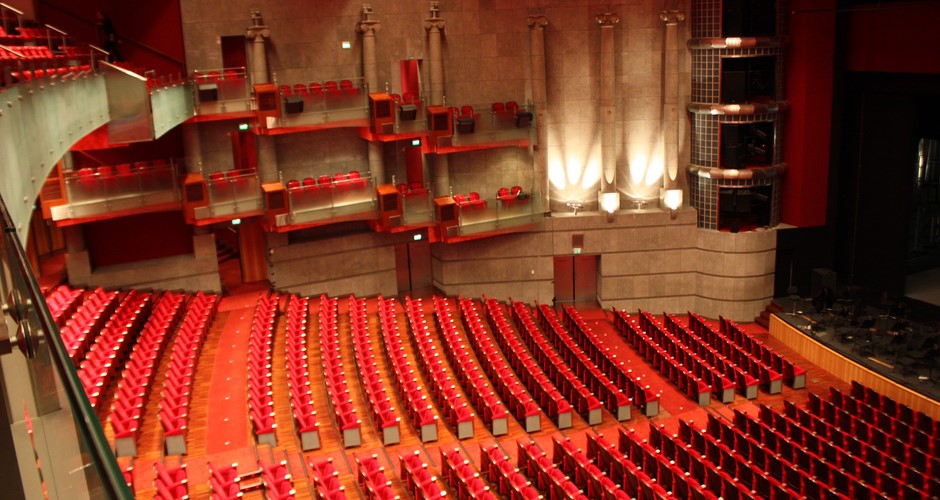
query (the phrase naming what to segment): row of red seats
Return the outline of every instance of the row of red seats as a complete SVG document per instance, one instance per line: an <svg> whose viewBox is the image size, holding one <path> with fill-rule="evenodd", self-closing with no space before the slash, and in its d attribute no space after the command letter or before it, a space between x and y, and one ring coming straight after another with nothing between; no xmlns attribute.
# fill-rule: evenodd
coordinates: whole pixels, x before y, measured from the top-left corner
<svg viewBox="0 0 940 500"><path fill-rule="evenodd" d="M864 435L856 435L859 439L869 443L877 438L879 449L888 448L888 439L895 440L908 444L913 449L923 453L932 462L940 459L940 441L937 437L928 435L903 423L883 413L877 412L869 406L834 388L830 388L830 399L840 418L828 422L841 429L851 424L853 430L860 434L864 431ZM811 400L810 408L821 405L817 404L813 405ZM908 458L908 454L903 454L900 458ZM940 467L936 470L940 474Z"/></svg>
<svg viewBox="0 0 940 500"><path fill-rule="evenodd" d="M615 492L615 498L661 498L671 493L668 497L681 499L690 498L702 499L707 498L717 498L714 494L707 492L697 483L687 480L688 475L674 463L666 464L660 463L655 469L664 465L671 465L672 474L653 472L663 479L663 485L659 484L641 467L643 463L634 463L613 443L601 434L588 433L586 457L621 489ZM664 452L664 458L669 458Z"/></svg>
<svg viewBox="0 0 940 500"><path fill-rule="evenodd" d="M635 433L620 429L619 449L630 461L638 466L645 479L655 480L656 484L679 498L690 495L694 498L750 499L759 498L778 500L798 497L799 493L788 489L784 483L765 473L761 464L752 463L731 451L721 443L707 443L708 435L694 430L691 435L697 436L693 443L682 442L675 437L667 435L655 426L650 426L650 439L640 439ZM822 498L818 495L809 498Z"/></svg>
<svg viewBox="0 0 940 500"><path fill-rule="evenodd" d="M486 200L482 200L478 192L471 192L467 195L461 194L456 194L452 196L456 204L461 207L484 208L486 207Z"/></svg>
<svg viewBox="0 0 940 500"><path fill-rule="evenodd" d="M495 436L506 434L508 430L508 414L503 404L497 396L489 380L482 374L457 330L456 324L451 314L450 303L447 299L434 296L434 302L435 318L444 351L462 387L485 424L489 425L491 434ZM458 437L463 437L465 433L458 430Z"/></svg>
<svg viewBox="0 0 940 500"><path fill-rule="evenodd" d="M651 325L647 331L652 330L657 341L674 344L677 354L687 363L691 357L693 363L704 363L706 368L711 367L725 379L720 381L714 378L716 373L711 371L713 387L717 394L719 383L722 387L722 402L729 403L733 401L733 388L736 387L741 394L749 399L755 398L758 386L773 395L781 391L782 375L768 365L746 355L743 351L730 349L731 358L709 345L671 315L665 315L666 325L665 330L660 323L652 323L656 320L647 313L641 313L640 323Z"/></svg>
<svg viewBox="0 0 940 500"><path fill-rule="evenodd" d="M211 323L217 311L220 295L206 294L200 291L189 302L174 341L161 396L159 419L163 429L165 454L185 454L187 449L186 442L186 433L188 426L188 414L191 390L195 375L195 367Z"/></svg>
<svg viewBox="0 0 940 500"><path fill-rule="evenodd" d="M442 478L459 499L496 500L485 480L481 478L479 473L470 461L462 455L457 447L448 452L442 447L440 451L442 468Z"/></svg>
<svg viewBox="0 0 940 500"><path fill-rule="evenodd" d="M277 292L261 292L254 311L249 339L248 364L248 409L253 431L258 443L277 446L275 413L273 395L272 368L274 331L276 323L280 298Z"/></svg>
<svg viewBox="0 0 940 500"><path fill-rule="evenodd" d="M314 82L308 85L300 83L292 85L280 85L279 88L282 96L301 96L305 95L320 96L325 94L338 95L346 94L349 95L355 95L359 93L359 89L355 87L351 80L342 80L338 81Z"/></svg>
<svg viewBox="0 0 940 500"><path fill-rule="evenodd" d="M595 464L590 460L586 454L569 439L555 436L553 440L552 462L565 474L573 480L574 485L591 498L608 498L617 496L617 491L622 491L621 487L610 478ZM661 499L666 495L656 495Z"/></svg>
<svg viewBox="0 0 940 500"><path fill-rule="evenodd" d="M170 335L183 313L184 295L167 291L157 301L131 353L130 358L122 373L110 412L109 419L114 432L116 456L136 456L137 452L136 444L143 410L148 400L160 357L168 342Z"/></svg>
<svg viewBox="0 0 940 500"><path fill-rule="evenodd" d="M696 337L684 330L677 330L678 336L668 332L647 313L641 311L638 317L631 316L622 311L616 311L615 324L628 343L638 349L642 354L649 354L651 349L661 348L671 357L676 359L681 365L706 382L722 403L733 403L735 386L746 399L757 398L758 379L753 377L735 363L729 360Z"/></svg>
<svg viewBox="0 0 940 500"><path fill-rule="evenodd" d="M59 285L46 294L46 303L52 316L52 320L60 327L65 326L65 321L71 317L82 303L82 301L85 297L85 290L81 288L73 288L67 285Z"/></svg>
<svg viewBox="0 0 940 500"><path fill-rule="evenodd" d="M517 378L500 351L485 330L481 318L472 299L460 298L459 303L461 319L471 346L484 371L492 383L500 397L524 429L530 433L539 431L541 427L541 410L521 381Z"/></svg>
<svg viewBox="0 0 940 500"><path fill-rule="evenodd" d="M312 473L317 499L328 500L336 500L345 499L345 487L341 485L338 472L333 464L332 457L325 460L317 462L311 460L309 463Z"/></svg>
<svg viewBox="0 0 940 500"><path fill-rule="evenodd" d="M556 383L566 400L573 402L575 407L589 425L596 425L602 422L602 407L604 403L618 421L629 420L631 416L629 399L602 374L573 343L567 333L560 335L558 330L550 330L553 334L546 338L535 323L530 309L521 302L512 302L510 311L514 323L530 352L535 355L541 367ZM570 344L563 344L562 337ZM591 364L589 368L584 362Z"/></svg>
<svg viewBox="0 0 940 500"><path fill-rule="evenodd" d="M319 424L316 417L316 412L309 381L309 360L307 354L307 342L309 307L309 299L293 295L287 305L286 350L288 381L290 396L290 403L296 431L300 438L303 451L315 450L320 448Z"/></svg>
<svg viewBox="0 0 940 500"><path fill-rule="evenodd" d="M385 387L379 372L371 344L372 335L369 330L365 299L359 299L349 296L349 313L352 332L354 353L360 380L365 389L366 401L370 408L375 425L382 433L384 446L400 443L401 438L399 425L400 420L390 398L386 393Z"/></svg>
<svg viewBox="0 0 940 500"><path fill-rule="evenodd" d="M217 83L227 81L243 80L246 76L244 70L230 69L226 69L222 71L194 72L191 79L197 84Z"/></svg>
<svg viewBox="0 0 940 500"><path fill-rule="evenodd" d="M508 201L513 200L519 198L522 194L522 188L517 185L511 188L501 187L497 192L497 198L501 201Z"/></svg>
<svg viewBox="0 0 940 500"><path fill-rule="evenodd" d="M707 406L710 402L711 386L700 375L707 376L706 372L695 373L691 371L651 337L637 324L631 318L625 339L641 356L674 385L678 387L684 394L702 406ZM754 392L747 395L752 398L756 396L756 381L754 381ZM685 352L681 350L676 355Z"/></svg>
<svg viewBox="0 0 940 500"><path fill-rule="evenodd" d="M844 456L846 452L874 467L871 472L884 471L890 478L881 478L889 490L893 487L892 477L915 489L940 492L940 483L936 479L940 466L940 459L930 456L908 443L886 435L878 429L856 419L849 419L845 432L841 426L832 425L812 413L789 402L785 402L785 410L783 414L765 407L761 407L761 421L776 430L803 439L805 449L813 455L812 460L821 460L831 464L849 463L853 459ZM809 464L797 462L804 469ZM851 435L851 441L846 440Z"/></svg>
<svg viewBox="0 0 940 500"><path fill-rule="evenodd" d="M797 417L793 417L788 412L788 417L798 419L804 427L813 429L816 434L828 438L832 444L841 448L848 448L847 437L871 443L879 449L888 449L893 456L904 457L908 465L919 471L940 474L940 457L936 457L936 442L931 443L930 439L923 440L924 433L915 434L910 440L904 441L888 435L876 426L835 405L830 401L825 401L815 394L811 394L806 409L799 409ZM859 449L861 445L852 443L851 448ZM923 449L931 450L930 454Z"/></svg>
<svg viewBox="0 0 940 500"><path fill-rule="evenodd" d="M634 375L631 369L627 368L624 362L620 361L614 351L607 347L603 347L603 343L587 325L576 309L569 307L564 309L563 323L576 343L603 373L632 400L634 405L648 417L657 416L659 409L659 393L653 389L638 376ZM548 317L544 315L546 311L540 308L539 325L547 330Z"/></svg>
<svg viewBox="0 0 940 500"><path fill-rule="evenodd" d="M66 320L72 316L81 304L84 297L85 290L80 288L72 288L64 284L56 287L45 296L45 300L55 323L60 327L64 326Z"/></svg>
<svg viewBox="0 0 940 500"><path fill-rule="evenodd" d="M692 432L692 441L707 441L703 443L693 443L693 448L718 448L714 450L705 449L705 453L723 464L729 460L728 455L738 456L765 472L769 480L778 482L791 490L791 495L825 495L829 498L882 498L879 492L878 476L882 474L863 458L858 458L852 453L834 445L830 446L824 438L801 428L800 424L785 417L777 418L769 408L760 412L765 415L758 419L735 409L733 426L721 420L710 421L708 430ZM887 498L901 498L898 482L886 475L882 487L890 489L893 482L895 495ZM680 439L691 431L680 426ZM707 444L713 441L717 442L716 434L722 437L718 444ZM856 439L850 438L851 442L860 444Z"/></svg>
<svg viewBox="0 0 940 500"><path fill-rule="evenodd" d="M338 300L321 295L319 309L319 331L323 371L330 400L336 422L342 433L343 444L346 448L361 445L361 422L357 415L347 386L346 377L339 347L339 336L337 322Z"/></svg>
<svg viewBox="0 0 940 500"><path fill-rule="evenodd" d="M432 472L417 450L412 454L400 455L399 457L401 473L400 474L401 479L406 489L416 500L435 499L439 499L447 494L438 482L438 478Z"/></svg>
<svg viewBox="0 0 940 500"><path fill-rule="evenodd" d="M547 375L542 370L514 331L506 317L503 309L496 299L484 297L484 312L497 344L503 352L516 374L549 417L554 419L559 430L572 427L572 406ZM600 402L590 395L584 402L584 406L577 409L587 416L592 410L600 408Z"/></svg>
<svg viewBox="0 0 940 500"><path fill-rule="evenodd" d="M186 465L181 463L179 466L166 466L162 462L158 461L154 463L154 470L155 474L154 485L156 492L155 498L162 500L179 500L188 499L188 485Z"/></svg>
<svg viewBox="0 0 940 500"><path fill-rule="evenodd" d="M98 409L104 388L110 386L111 381L123 367L126 358L151 309L151 297L149 293L132 290L125 297L105 325L90 347L88 354L78 368L78 374L93 409Z"/></svg>
<svg viewBox="0 0 940 500"><path fill-rule="evenodd" d="M293 481L291 472L287 461L283 460L277 463L268 463L259 459L259 466L261 470L262 480L265 491L265 498L269 500L294 500L296 492L293 486Z"/></svg>
<svg viewBox="0 0 940 500"><path fill-rule="evenodd" d="M873 390L856 381L851 382L851 397L858 402L863 402L874 409L893 419L893 425L900 427L899 424L903 424L926 435L929 439L933 439L933 450L938 449L937 442L940 437L940 421L936 421L925 413L919 411L915 412L911 408ZM844 397L844 401L849 400ZM905 439L902 435L901 439Z"/></svg>
<svg viewBox="0 0 940 500"><path fill-rule="evenodd" d="M81 305L59 331L69 356L77 367L85 357L92 341L98 334L119 303L119 291L106 291L101 288L96 288L84 298Z"/></svg>
<svg viewBox="0 0 940 500"><path fill-rule="evenodd" d="M400 194L404 196L416 196L425 195L429 192L429 188L420 183L410 183L412 184L399 183L396 187Z"/></svg>
<svg viewBox="0 0 940 500"><path fill-rule="evenodd" d="M526 442L519 440L517 444L517 459L518 469L526 475L536 486L540 491L548 492L550 498L566 498L580 500L587 500L590 495L585 495L583 490L563 471L561 467L550 459L547 454L532 441ZM624 499L624 493L611 483L608 484L613 495L605 497L598 496L594 498L605 498Z"/></svg>
<svg viewBox="0 0 940 500"><path fill-rule="evenodd" d="M211 496L212 500L234 500L242 497L242 477L237 470L238 464L234 462L230 465L220 467L216 467L211 461L207 465L210 472L208 483L210 488Z"/></svg>
<svg viewBox="0 0 940 500"><path fill-rule="evenodd" d="M62 65L57 67L30 69L24 69L20 71L15 71L11 72L11 76L17 81L29 81L46 77L61 76L70 74L74 75L91 70L90 65L85 64L83 65L74 65L68 66ZM0 57L4 53L0 50Z"/></svg>
<svg viewBox="0 0 940 500"><path fill-rule="evenodd" d="M361 174L354 170L347 173L336 173L331 177L327 175L320 175L316 180L312 177L306 177L302 181L294 180L289 180L286 185L288 190L294 193L304 190L311 191L322 189L341 188L345 187L362 188L368 186L367 180L361 177Z"/></svg>
<svg viewBox="0 0 940 500"><path fill-rule="evenodd" d="M234 182L244 178L257 175L257 171L254 169L243 169L233 168L226 171L216 171L208 173L208 183L214 183L226 181L230 182Z"/></svg>
<svg viewBox="0 0 940 500"><path fill-rule="evenodd" d="M539 491L526 477L520 470L513 465L509 456L495 442L489 449L485 446L480 446L481 460L481 465L480 469L483 476L492 484L498 485L500 495L504 498L510 498L516 500L534 500L543 498ZM554 500L560 497L550 497Z"/></svg>
<svg viewBox="0 0 940 500"><path fill-rule="evenodd" d="M0 60L20 60L43 61L51 61L55 58L53 53L47 46L25 45L5 45L4 49L0 49ZM23 57L21 58L16 53Z"/></svg>
<svg viewBox="0 0 940 500"><path fill-rule="evenodd" d="M385 471L379 462L377 453L367 457L354 456L358 472L358 481L366 496L367 500L395 500L399 498L395 493L392 487L392 483L385 474Z"/></svg>
<svg viewBox="0 0 940 500"><path fill-rule="evenodd" d="M419 367L426 376L432 385L431 391L443 413L446 423L457 430L457 434L462 438L473 437L473 415L464 397L456 390L445 368L445 364L437 350L438 343L433 341L429 326L423 317L424 311L421 299L412 299L406 296L405 307L406 315L410 326L409 330L416 353Z"/></svg>
<svg viewBox="0 0 940 500"><path fill-rule="evenodd" d="M379 298L379 319L386 359L391 367L398 387L399 396L406 406L408 415L417 431L422 442L433 441L437 439L437 417L434 413L432 405L427 401L427 395L421 385L415 369L404 350L402 337L398 328L398 317L396 313L396 300Z"/></svg>
<svg viewBox="0 0 940 500"><path fill-rule="evenodd" d="M694 333L730 358L734 359L730 352L732 346L736 346L740 353L767 365L773 370L782 374L784 383L795 389L805 388L806 370L794 364L765 346L730 320L720 318L720 326L717 331L709 325L704 318L696 314L689 312L689 328Z"/></svg>

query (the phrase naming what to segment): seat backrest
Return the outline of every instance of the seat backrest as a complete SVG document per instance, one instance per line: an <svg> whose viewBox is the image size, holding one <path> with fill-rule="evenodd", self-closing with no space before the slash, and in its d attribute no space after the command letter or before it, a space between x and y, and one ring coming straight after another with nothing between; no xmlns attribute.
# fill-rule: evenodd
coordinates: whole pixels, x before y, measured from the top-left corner
<svg viewBox="0 0 940 500"><path fill-rule="evenodd" d="M282 95L287 96L293 95L293 91L291 86L289 85L280 85L279 89Z"/></svg>
<svg viewBox="0 0 940 500"><path fill-rule="evenodd" d="M389 94L390 98L397 104L402 102L402 99L400 95L398 94Z"/></svg>
<svg viewBox="0 0 940 500"><path fill-rule="evenodd" d="M501 187L498 191L497 196L501 198L504 197L510 196L510 191L509 189L505 187Z"/></svg>
<svg viewBox="0 0 940 500"><path fill-rule="evenodd" d="M466 198L464 194L457 194L453 196L454 200L457 204L462 204L466 202Z"/></svg>
<svg viewBox="0 0 940 500"><path fill-rule="evenodd" d="M417 95L413 93L405 93L403 96L404 102L410 104L414 103L417 99Z"/></svg>
<svg viewBox="0 0 940 500"><path fill-rule="evenodd" d="M331 91L335 91L339 89L337 82L333 81L329 81L325 82L324 87L325 89Z"/></svg>
<svg viewBox="0 0 940 500"><path fill-rule="evenodd" d="M224 173L220 171L215 171L217 172L211 172L209 175L209 179L215 181L221 180L225 178L225 173Z"/></svg>
<svg viewBox="0 0 940 500"><path fill-rule="evenodd" d="M322 85L320 82L314 82L309 84L309 92L313 94L317 94L322 93L323 90Z"/></svg>
<svg viewBox="0 0 940 500"><path fill-rule="evenodd" d="M329 185L331 182L331 178L327 175L322 175L318 177L318 184L323 185Z"/></svg>
<svg viewBox="0 0 940 500"><path fill-rule="evenodd" d="M398 190L401 194L405 194L410 191L410 187L407 184L401 183L396 186Z"/></svg>
<svg viewBox="0 0 940 500"><path fill-rule="evenodd" d="M476 201L480 199L480 197L478 193L476 192L470 192L468 197L470 201Z"/></svg>
<svg viewBox="0 0 940 500"><path fill-rule="evenodd" d="M498 113L505 112L505 107L504 103L500 102L496 102L492 104L492 111Z"/></svg>
<svg viewBox="0 0 940 500"><path fill-rule="evenodd" d="M517 111L518 107L518 106L517 102L513 101L508 101L506 104L506 109L509 113L513 113L513 114Z"/></svg>
<svg viewBox="0 0 940 500"><path fill-rule="evenodd" d="M305 177L302 182L305 187L309 187L318 185L317 184L317 182L314 178L310 177Z"/></svg>
<svg viewBox="0 0 940 500"><path fill-rule="evenodd" d="M347 180L347 174L343 173L336 173L333 178L334 182L342 182Z"/></svg>
<svg viewBox="0 0 940 500"><path fill-rule="evenodd" d="M307 94L308 90L307 85L300 83L299 84L295 84L293 88L293 91L295 95L300 95Z"/></svg>
<svg viewBox="0 0 940 500"><path fill-rule="evenodd" d="M522 192L522 188L521 187L517 185L518 186L513 186L511 189L511 193L514 197Z"/></svg>
<svg viewBox="0 0 940 500"><path fill-rule="evenodd" d="M296 180L289 180L287 184L287 188L292 190L293 189L299 188L301 186L300 181Z"/></svg>
<svg viewBox="0 0 940 500"><path fill-rule="evenodd" d="M473 107L469 105L466 105L461 107L461 116L465 116L472 117L474 112Z"/></svg>
<svg viewBox="0 0 940 500"><path fill-rule="evenodd" d="M344 90L353 88L353 83L349 80L341 80L339 83L339 87Z"/></svg>
<svg viewBox="0 0 940 500"><path fill-rule="evenodd" d="M359 179L360 177L360 173L357 171L353 170L348 173L348 178L351 179Z"/></svg>

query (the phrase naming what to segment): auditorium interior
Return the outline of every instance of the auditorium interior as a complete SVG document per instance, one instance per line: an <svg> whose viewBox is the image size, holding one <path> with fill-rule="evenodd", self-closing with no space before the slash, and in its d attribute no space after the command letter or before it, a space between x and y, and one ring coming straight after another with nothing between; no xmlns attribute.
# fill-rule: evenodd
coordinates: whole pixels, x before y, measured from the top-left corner
<svg viewBox="0 0 940 500"><path fill-rule="evenodd" d="M0 330L0 454L5 498L546 499L940 498L940 98L940 3L927 0L416 0L302 2L295 0L152 0L148 2L10 0L0 3L0 288L3 304Z"/></svg>

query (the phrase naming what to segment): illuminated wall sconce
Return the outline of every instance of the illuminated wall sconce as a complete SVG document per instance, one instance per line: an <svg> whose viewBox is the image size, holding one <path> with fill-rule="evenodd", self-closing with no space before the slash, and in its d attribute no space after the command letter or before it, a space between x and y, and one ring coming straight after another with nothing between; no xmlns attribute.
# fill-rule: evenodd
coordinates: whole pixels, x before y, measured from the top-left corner
<svg viewBox="0 0 940 500"><path fill-rule="evenodd" d="M599 203L601 207L607 214L607 222L613 222L615 212L619 210L620 206L620 196L619 192L613 192L603 193L599 193Z"/></svg>
<svg viewBox="0 0 940 500"><path fill-rule="evenodd" d="M670 219L676 219L677 215L677 210L682 207L683 197L683 191L680 189L669 189L664 191L663 198L663 203L670 211Z"/></svg>

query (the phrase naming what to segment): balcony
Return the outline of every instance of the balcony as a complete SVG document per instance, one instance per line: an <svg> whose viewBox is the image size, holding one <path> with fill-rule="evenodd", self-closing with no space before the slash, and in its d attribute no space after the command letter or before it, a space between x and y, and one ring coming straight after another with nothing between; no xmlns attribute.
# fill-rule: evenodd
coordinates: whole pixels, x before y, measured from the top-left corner
<svg viewBox="0 0 940 500"><path fill-rule="evenodd" d="M535 115L533 106L519 106L512 103L508 106L503 102L490 105L463 106L459 108L450 108L453 119L453 135L449 137L441 137L430 147L440 154L470 150L510 146L527 147L535 144L536 139L534 119Z"/></svg>
<svg viewBox="0 0 940 500"><path fill-rule="evenodd" d="M272 134L278 129L307 128L321 128L325 126L366 126L368 122L368 94L363 80L359 78L354 80L315 82L310 84L280 85L278 89L281 108L280 116L270 117L265 125Z"/></svg>
<svg viewBox="0 0 940 500"><path fill-rule="evenodd" d="M536 193L527 193L518 188L515 194L508 193L492 198L481 198L474 196L454 195L454 204L456 211L457 224L446 227L446 237L463 237L515 231L527 229L533 225L541 224L544 211L542 207L541 197Z"/></svg>
<svg viewBox="0 0 940 500"><path fill-rule="evenodd" d="M338 174L332 178L322 175L319 181L309 178L302 184L297 181L287 182L288 206L288 213L277 216L276 223L278 227L322 224L348 220L369 220L377 218L377 198L373 177L348 176L345 174Z"/></svg>
<svg viewBox="0 0 940 500"><path fill-rule="evenodd" d="M260 215L263 207L260 180L256 171L250 170L231 170L227 172L213 172L209 174L206 183L208 204L194 208L194 216L196 220L228 219Z"/></svg>
<svg viewBox="0 0 940 500"><path fill-rule="evenodd" d="M253 110L251 89L245 68L225 68L210 70L195 70L192 75L195 112L197 116L217 115L249 112Z"/></svg>
<svg viewBox="0 0 940 500"><path fill-rule="evenodd" d="M402 225L406 227L430 225L434 220L434 211L433 198L430 189L424 185L419 187L410 187L405 191L400 193L402 210Z"/></svg>
<svg viewBox="0 0 940 500"><path fill-rule="evenodd" d="M105 215L120 216L135 213L164 210L170 207L179 209L180 193L175 166L171 164L156 163L133 165L101 166L96 169L86 168L76 171L70 171L63 174L67 203L63 205L51 207L52 219L56 221L71 219L80 219Z"/></svg>

